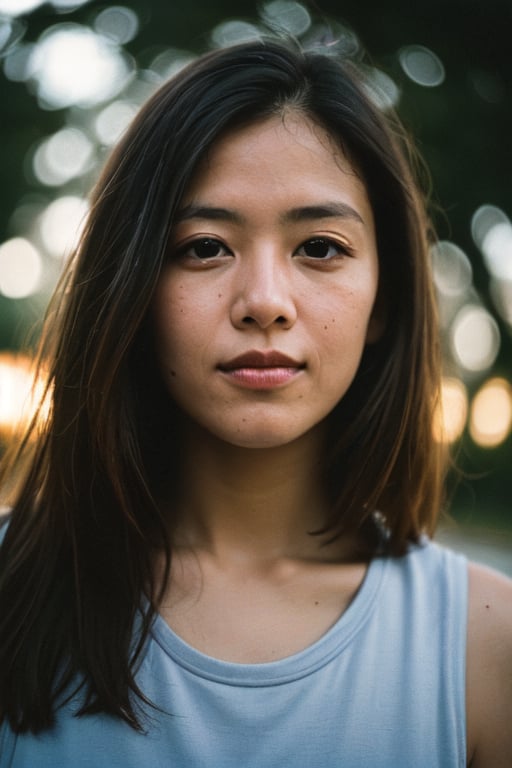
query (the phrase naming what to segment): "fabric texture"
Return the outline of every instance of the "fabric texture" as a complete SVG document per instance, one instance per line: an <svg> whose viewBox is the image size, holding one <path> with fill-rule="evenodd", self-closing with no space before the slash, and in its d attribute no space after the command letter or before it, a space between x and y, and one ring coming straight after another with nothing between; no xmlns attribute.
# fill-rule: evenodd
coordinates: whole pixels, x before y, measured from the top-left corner
<svg viewBox="0 0 512 768"><path fill-rule="evenodd" d="M38 735L14 735L5 724L0 729L0 768L282 768L461 768L466 765L465 700L465 663L467 612L467 563L465 558L426 540L401 558L375 558L370 564L364 582L346 612L322 638L303 651L282 660L261 664L228 663L207 657L184 642L157 616L136 681L158 709L145 709L145 733L138 733L123 723L103 714L75 718L76 700L59 710L55 730Z"/></svg>

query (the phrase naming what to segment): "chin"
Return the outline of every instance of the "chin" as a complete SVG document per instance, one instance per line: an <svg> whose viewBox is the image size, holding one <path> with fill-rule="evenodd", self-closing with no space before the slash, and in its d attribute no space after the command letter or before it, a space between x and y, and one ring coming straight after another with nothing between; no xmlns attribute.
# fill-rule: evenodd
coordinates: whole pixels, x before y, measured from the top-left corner
<svg viewBox="0 0 512 768"><path fill-rule="evenodd" d="M270 450L280 448L302 440L306 440L317 431L314 426L303 431L295 429L280 428L278 423L269 424L265 425L260 423L256 426L249 426L249 424L229 430L225 429L217 433L213 433L216 438L222 442L237 448L259 450Z"/></svg>
<svg viewBox="0 0 512 768"><path fill-rule="evenodd" d="M279 448L294 442L294 438L287 439L274 437L252 437L248 436L247 438L241 437L225 441L235 448L238 448L252 450L270 450Z"/></svg>

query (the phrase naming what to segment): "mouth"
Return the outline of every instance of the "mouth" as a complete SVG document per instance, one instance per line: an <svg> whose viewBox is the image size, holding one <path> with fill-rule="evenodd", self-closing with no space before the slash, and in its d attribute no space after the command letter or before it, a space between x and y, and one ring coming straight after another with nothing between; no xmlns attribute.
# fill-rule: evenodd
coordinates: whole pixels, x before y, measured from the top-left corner
<svg viewBox="0 0 512 768"><path fill-rule="evenodd" d="M253 389L272 389L288 383L304 370L306 365L282 353L273 350L269 351L257 351L253 350L242 354L218 366L219 370L228 376L231 381L246 388Z"/></svg>
<svg viewBox="0 0 512 768"><path fill-rule="evenodd" d="M284 368L292 368L298 370L304 369L305 365L282 353L273 350L267 351L258 351L254 350L242 354L226 362L219 365L219 369L224 372L230 372L235 370L248 368L255 369Z"/></svg>

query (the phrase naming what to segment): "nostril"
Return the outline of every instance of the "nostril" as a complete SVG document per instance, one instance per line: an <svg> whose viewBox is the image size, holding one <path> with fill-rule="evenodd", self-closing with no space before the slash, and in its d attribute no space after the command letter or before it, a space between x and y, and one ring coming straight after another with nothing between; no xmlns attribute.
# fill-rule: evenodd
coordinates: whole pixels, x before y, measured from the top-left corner
<svg viewBox="0 0 512 768"><path fill-rule="evenodd" d="M250 316L244 316L242 319L242 323L247 325L251 325L258 321L254 317ZM271 322L276 323L280 325L284 325L288 322L285 316L281 315L277 317Z"/></svg>

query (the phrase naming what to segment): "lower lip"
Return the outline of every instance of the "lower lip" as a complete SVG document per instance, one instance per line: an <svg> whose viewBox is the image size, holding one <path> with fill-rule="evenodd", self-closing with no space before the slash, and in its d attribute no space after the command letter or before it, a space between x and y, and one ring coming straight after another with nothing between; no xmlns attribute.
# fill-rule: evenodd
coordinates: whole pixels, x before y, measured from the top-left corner
<svg viewBox="0 0 512 768"><path fill-rule="evenodd" d="M266 368L239 368L224 372L224 374L241 386L253 389L272 389L284 385L296 377L301 372L302 368L292 367L270 367Z"/></svg>

